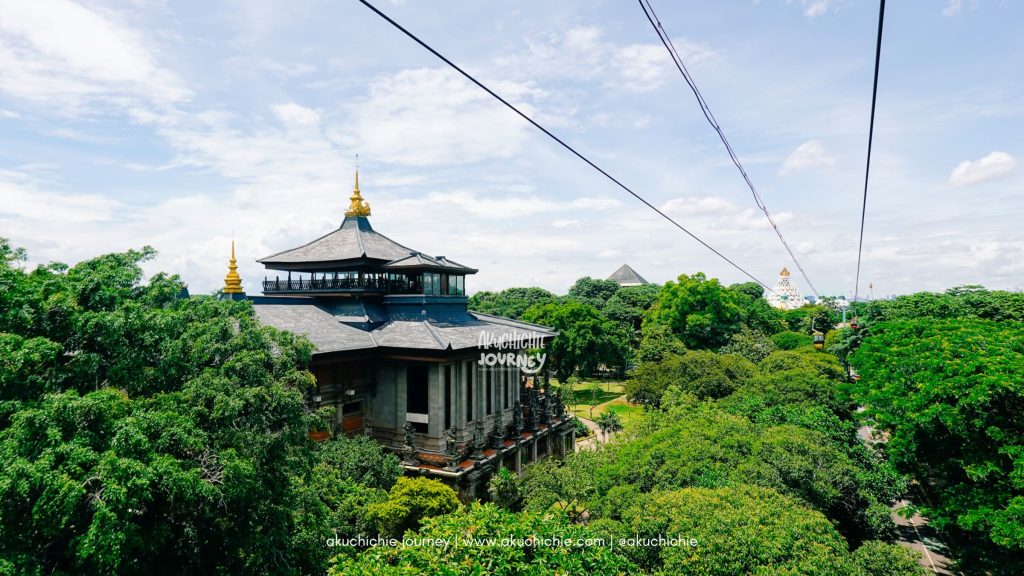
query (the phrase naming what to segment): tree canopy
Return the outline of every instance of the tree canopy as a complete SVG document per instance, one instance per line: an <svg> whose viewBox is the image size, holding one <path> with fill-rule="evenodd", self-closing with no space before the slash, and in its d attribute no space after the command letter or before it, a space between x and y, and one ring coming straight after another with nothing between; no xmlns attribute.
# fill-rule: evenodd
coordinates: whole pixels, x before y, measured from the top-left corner
<svg viewBox="0 0 1024 576"><path fill-rule="evenodd" d="M878 425L890 432L886 450L896 465L920 479L929 494L929 501L920 505L935 525L959 528L969 534L981 534L999 549L1018 556L1024 549L1024 429L1021 417L1024 406L1024 324L1017 322L996 322L969 318L921 319L877 323L850 360L862 377L856 393Z"/></svg>
<svg viewBox="0 0 1024 576"><path fill-rule="evenodd" d="M468 300L469 309L478 312L516 319L521 318L525 311L536 304L544 304L557 301L558 297L546 290L536 287L514 287L497 292L483 291L473 294Z"/></svg>
<svg viewBox="0 0 1024 576"><path fill-rule="evenodd" d="M560 302L533 306L523 314L523 320L552 327L560 334L547 349L549 366L554 368L559 379L566 379L577 370L585 374L590 374L602 364L611 367L624 366L628 352L628 340L620 326L604 317L597 309L574 300L567 300Z"/></svg>
<svg viewBox="0 0 1024 576"><path fill-rule="evenodd" d="M183 286L176 277L157 274L144 283L140 264L155 254L151 249L106 255L69 267L54 263L26 271L20 266L22 254L0 241L0 299L0 456L5 465L0 471L0 573L21 574L205 574L225 572L245 574L305 574L323 571L328 554L322 542L337 532L357 533L364 528L361 509L383 498L398 474L397 461L368 440L333 440L320 447L307 438L308 429L325 427L324 416L308 411L303 397L314 379L305 369L312 347L306 340L258 324L248 303L215 300L208 297L178 298Z"/></svg>

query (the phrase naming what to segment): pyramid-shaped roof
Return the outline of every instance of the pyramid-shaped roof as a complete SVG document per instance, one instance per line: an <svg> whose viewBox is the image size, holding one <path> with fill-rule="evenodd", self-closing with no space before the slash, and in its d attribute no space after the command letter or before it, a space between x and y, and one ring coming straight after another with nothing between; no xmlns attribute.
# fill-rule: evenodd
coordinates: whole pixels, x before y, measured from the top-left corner
<svg viewBox="0 0 1024 576"><path fill-rule="evenodd" d="M648 284L650 283L646 280L627 264L624 264L610 275L607 279L616 281L621 286L630 286Z"/></svg>
<svg viewBox="0 0 1024 576"><path fill-rule="evenodd" d="M390 263L398 267L428 268L474 274L476 270L440 257L429 257L398 243L384 235L374 231L366 216L346 216L339 228L304 245L268 256L258 260L269 269L288 270L326 270L330 268L361 264L380 265Z"/></svg>

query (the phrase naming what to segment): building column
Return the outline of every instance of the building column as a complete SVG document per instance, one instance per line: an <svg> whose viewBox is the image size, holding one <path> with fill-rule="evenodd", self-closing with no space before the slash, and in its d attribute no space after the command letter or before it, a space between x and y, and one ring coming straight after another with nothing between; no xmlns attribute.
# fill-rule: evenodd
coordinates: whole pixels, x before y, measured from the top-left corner
<svg viewBox="0 0 1024 576"><path fill-rule="evenodd" d="M467 428L468 420L466 416L466 404L468 400L468 374L467 363L464 361L457 362L458 370L457 387L459 391L460 400L458 403L458 413L456 416L456 420L459 424L458 428L463 430Z"/></svg>
<svg viewBox="0 0 1024 576"><path fill-rule="evenodd" d="M439 437L443 436L443 427L444 411L447 400L444 396L443 391L443 364L433 364L428 366L428 418L427 435L431 437Z"/></svg>

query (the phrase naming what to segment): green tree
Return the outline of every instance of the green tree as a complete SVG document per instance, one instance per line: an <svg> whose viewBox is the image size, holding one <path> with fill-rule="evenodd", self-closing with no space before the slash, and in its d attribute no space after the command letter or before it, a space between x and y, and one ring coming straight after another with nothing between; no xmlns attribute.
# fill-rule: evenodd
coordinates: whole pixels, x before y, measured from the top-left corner
<svg viewBox="0 0 1024 576"><path fill-rule="evenodd" d="M333 534L356 534L370 529L363 512L370 503L383 500L398 471L394 460L369 440L336 440L319 447L307 438L308 430L326 426L326 414L309 412L303 399L314 379L305 369L312 349L309 341L259 325L248 302L217 301L207 297L178 299L182 286L176 278L157 273L144 283L140 264L152 256L152 249L106 255L69 267L55 263L24 271L21 253L0 240L0 299L0 459L0 572L15 574L116 574L171 573L310 574L324 571L327 556L324 541Z"/></svg>
<svg viewBox="0 0 1024 576"><path fill-rule="evenodd" d="M656 302L649 311L644 321L668 326L689 349L715 349L726 344L733 333L738 332L742 324L744 312L742 306L747 296L723 287L717 279L707 279L704 274L698 272L692 276L680 275L676 282L670 282L661 288Z"/></svg>
<svg viewBox="0 0 1024 576"><path fill-rule="evenodd" d="M864 543L854 551L853 559L858 571L857 576L927 576L930 572L921 565L921 555L907 547L878 541L869 541Z"/></svg>
<svg viewBox="0 0 1024 576"><path fill-rule="evenodd" d="M471 311L516 319L521 318L525 311L535 304L545 304L557 301L558 297L546 290L536 287L514 287L497 292L483 291L473 294L468 300L468 306Z"/></svg>
<svg viewBox="0 0 1024 576"><path fill-rule="evenodd" d="M722 347L718 352L726 354L737 354L756 364L765 358L777 349L774 339L767 336L761 332L745 327L739 332L732 335L728 344Z"/></svg>
<svg viewBox="0 0 1024 576"><path fill-rule="evenodd" d="M670 355L681 355L686 349L681 340L672 332L671 328L666 325L649 322L644 322L641 331L641 338L636 358L639 362L659 362L664 358Z"/></svg>
<svg viewBox="0 0 1024 576"><path fill-rule="evenodd" d="M381 450L380 444L371 438L364 436L349 437L344 435L340 435L330 440L318 444L318 458L321 463L337 471L342 477L366 487L390 490L402 474L402 467L397 457Z"/></svg>
<svg viewBox="0 0 1024 576"><path fill-rule="evenodd" d="M578 392L580 381L579 377L574 374L566 379L563 384L558 386L558 392L564 404L570 408L570 412L574 412L577 404Z"/></svg>
<svg viewBox="0 0 1024 576"><path fill-rule="evenodd" d="M379 534L387 537L401 538L406 531L418 529L426 518L454 512L460 508L460 503L454 490L437 480L420 477L413 478L401 477L391 489L385 501L370 504L367 508L367 517L370 523L376 527Z"/></svg>
<svg viewBox="0 0 1024 576"><path fill-rule="evenodd" d="M762 299L765 291L763 286L756 282L751 281L748 282L733 284L728 287L732 291L740 293L746 296L752 300Z"/></svg>
<svg viewBox="0 0 1024 576"><path fill-rule="evenodd" d="M739 574L857 575L845 541L824 515L804 507L796 500L769 489L740 485L716 488L693 487L635 495L617 510L616 519L594 522L595 529L606 531L612 537L631 537L635 534L642 538L675 537L695 540L697 545L651 546L625 549L631 560L650 573L667 574L696 574L714 576L731 576Z"/></svg>
<svg viewBox="0 0 1024 576"><path fill-rule="evenodd" d="M625 392L628 400L633 403L656 408L660 407L663 396L670 386L677 385L680 380L680 356L673 355L656 362L643 362L634 370L624 386Z"/></svg>
<svg viewBox="0 0 1024 576"><path fill-rule="evenodd" d="M636 573L636 568L617 551L608 546L587 546L571 547L542 545L545 540L557 538L574 542L598 536L586 526L570 523L563 514L529 512L515 514L489 504L472 504L465 513L449 514L428 519L415 535L421 539L443 540L453 543L449 546L420 545L392 547L384 546L339 555L329 572L330 576L405 576L415 574L486 574L492 576L516 576L524 574L586 574L596 576L614 576ZM461 544L469 538L477 539L477 545Z"/></svg>
<svg viewBox="0 0 1024 576"><path fill-rule="evenodd" d="M772 335L771 339L777 349L784 350L794 350L802 347L809 346L813 343L810 336L803 333L791 331L784 331Z"/></svg>
<svg viewBox="0 0 1024 576"><path fill-rule="evenodd" d="M517 511L521 506L523 497L522 488L522 482L518 475L510 471L506 468L503 468L492 476L488 483L488 493L492 501L501 508L512 511Z"/></svg>
<svg viewBox="0 0 1024 576"><path fill-rule="evenodd" d="M579 521L587 511L588 503L596 493L596 474L605 460L607 453L599 447L595 450L589 450L568 454L564 460L548 458L527 466L523 480L524 508L527 512L543 513L554 510L564 513L573 521Z"/></svg>
<svg viewBox="0 0 1024 576"><path fill-rule="evenodd" d="M599 416L596 421L606 439L612 434L622 431L623 427L621 420L617 414L611 411L606 411Z"/></svg>
<svg viewBox="0 0 1024 576"><path fill-rule="evenodd" d="M1004 556L1020 558L1024 545L1024 439L1020 416L1024 398L1024 324L970 319L921 319L877 324L850 360L862 377L856 388L857 397L880 427L890 432L886 450L898 467L918 478L930 497L922 509L937 527L951 527L989 539L988 551L979 541L979 555L1001 560Z"/></svg>
<svg viewBox="0 0 1024 576"><path fill-rule="evenodd" d="M641 363L626 382L625 389L628 399L632 402L654 407L659 406L665 393L672 387L700 398L721 398L731 393L757 374L757 367L741 356L733 354L718 354L703 350L690 350L681 355L670 356L658 363Z"/></svg>
<svg viewBox="0 0 1024 576"><path fill-rule="evenodd" d="M596 279L589 277L580 277L568 291L567 298L578 301L599 310L603 309L605 305L620 288L619 284L613 280L606 280Z"/></svg>
<svg viewBox="0 0 1024 576"><path fill-rule="evenodd" d="M676 489L689 486L718 487L747 483L770 488L799 499L829 517L854 542L865 539L890 537L895 529L889 517L888 503L902 494L900 476L868 452L832 442L824 433L790 424L758 425L741 416L730 414L714 403L689 401L670 405L668 410L652 413L642 429L625 440L606 445L600 460L587 463L593 468L584 472L593 482L591 501L611 495L616 487L632 485L640 492ZM577 465L574 459L567 466Z"/></svg>
<svg viewBox="0 0 1024 576"><path fill-rule="evenodd" d="M620 323L627 330L631 337L631 343L634 347L639 344L641 333L641 328L644 315L657 298L659 287L654 285L648 284L644 285L619 287L612 295L601 309L603 314L610 319Z"/></svg>
<svg viewBox="0 0 1024 576"><path fill-rule="evenodd" d="M627 337L619 326L605 318L594 307L570 300L564 302L535 305L524 313L522 320L552 327L560 333L547 349L551 366L555 369L557 377L561 380L576 372L586 375L592 373L602 364L611 367L623 367L628 349Z"/></svg>

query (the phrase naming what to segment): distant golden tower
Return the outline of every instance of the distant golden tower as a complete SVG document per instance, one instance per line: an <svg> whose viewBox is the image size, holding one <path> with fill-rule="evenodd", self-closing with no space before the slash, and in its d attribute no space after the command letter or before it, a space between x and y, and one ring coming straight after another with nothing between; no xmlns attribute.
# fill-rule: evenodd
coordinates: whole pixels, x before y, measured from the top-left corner
<svg viewBox="0 0 1024 576"><path fill-rule="evenodd" d="M350 198L350 205L345 213L345 217L366 217L371 215L371 209L368 203L362 198L359 187L358 168L355 173L355 185L352 196Z"/></svg>
<svg viewBox="0 0 1024 576"><path fill-rule="evenodd" d="M221 292L227 294L243 294L242 280L237 271L237 267L235 253L235 243L232 239L231 256L229 263L229 271L225 277L225 284Z"/></svg>

